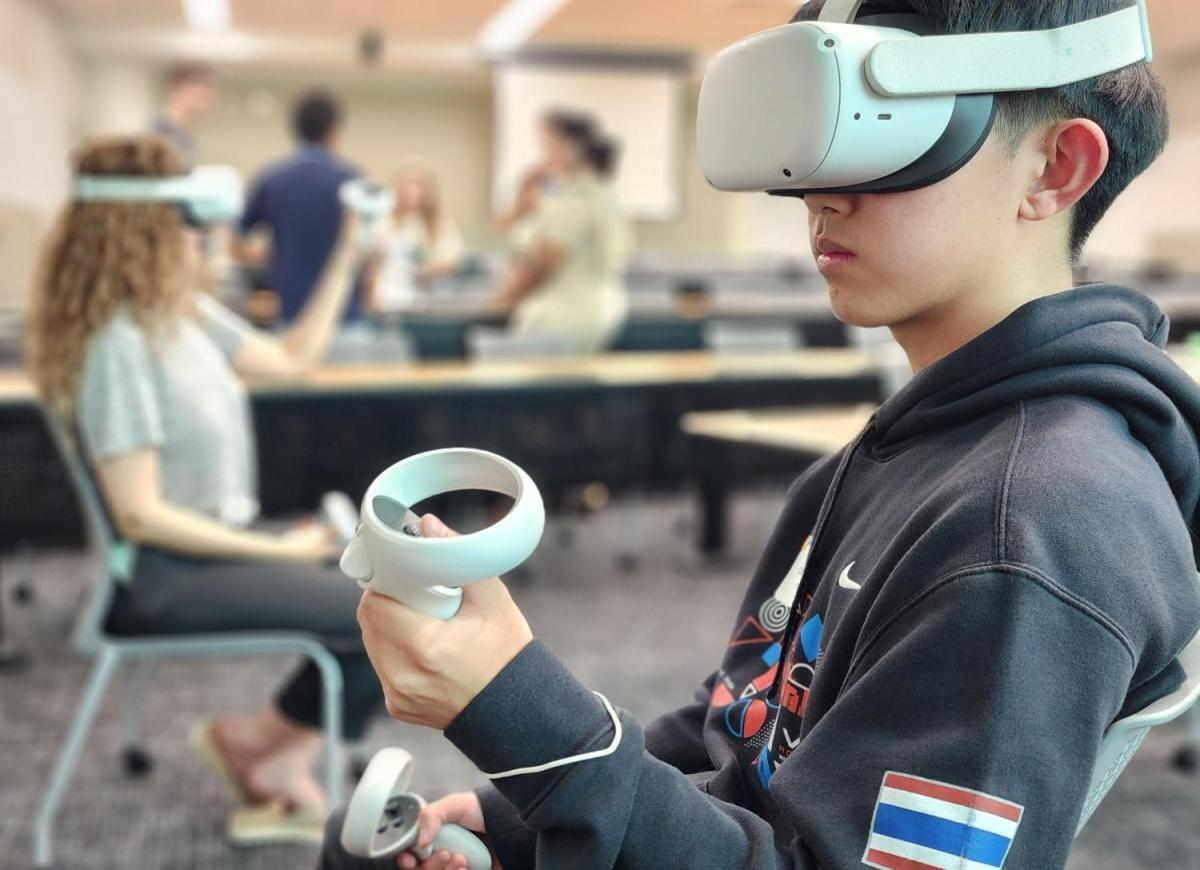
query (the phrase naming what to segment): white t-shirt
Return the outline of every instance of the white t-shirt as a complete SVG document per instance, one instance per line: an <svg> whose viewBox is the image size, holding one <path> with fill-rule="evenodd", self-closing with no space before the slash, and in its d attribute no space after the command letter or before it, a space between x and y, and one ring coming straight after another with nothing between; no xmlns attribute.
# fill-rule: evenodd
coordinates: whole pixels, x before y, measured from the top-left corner
<svg viewBox="0 0 1200 870"><path fill-rule="evenodd" d="M449 215L442 215L440 230L436 237L431 238L421 217L413 212L402 217L399 221L390 220L380 234L379 253L381 260L375 291L375 307L383 311L401 310L410 306L418 295L417 276L422 268L432 265L454 265L462 259L465 248L459 228Z"/></svg>

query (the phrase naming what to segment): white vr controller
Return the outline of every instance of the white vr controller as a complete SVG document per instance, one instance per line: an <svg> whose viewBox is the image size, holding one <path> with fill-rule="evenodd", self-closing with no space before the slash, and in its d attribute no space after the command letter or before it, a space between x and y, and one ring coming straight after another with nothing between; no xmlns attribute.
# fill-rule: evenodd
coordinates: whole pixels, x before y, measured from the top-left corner
<svg viewBox="0 0 1200 870"><path fill-rule="evenodd" d="M442 849L467 857L468 870L490 870L492 862L489 850L474 834L458 825L449 823L443 825L431 845L423 849L417 849L419 813L426 803L421 797L408 792L413 770L413 758L407 751L397 748L384 748L375 755L360 780L349 802L341 832L341 846L349 854L366 859L386 858L411 850L421 861Z"/></svg>
<svg viewBox="0 0 1200 870"><path fill-rule="evenodd" d="M353 179L342 184L339 188L339 199L343 206L359 215L360 229L360 246L365 249L370 248L374 245L382 222L394 209L396 201L396 193L390 187L363 179Z"/></svg>
<svg viewBox="0 0 1200 870"><path fill-rule="evenodd" d="M340 561L341 570L366 590L378 592L436 618L449 619L459 611L463 586L506 573L523 563L537 547L544 529L545 515L541 495L529 475L513 463L490 452L464 448L450 448L418 454L389 467L373 481L362 500L360 525ZM511 509L500 521L480 531L449 538L422 538L419 519L408 507L438 494L464 490L483 490L503 494L515 500Z"/></svg>

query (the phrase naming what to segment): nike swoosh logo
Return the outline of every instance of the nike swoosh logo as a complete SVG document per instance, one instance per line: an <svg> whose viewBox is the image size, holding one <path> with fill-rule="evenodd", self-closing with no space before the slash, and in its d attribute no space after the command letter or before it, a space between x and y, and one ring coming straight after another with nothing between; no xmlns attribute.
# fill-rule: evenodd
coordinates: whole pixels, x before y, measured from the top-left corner
<svg viewBox="0 0 1200 870"><path fill-rule="evenodd" d="M850 572L856 562L851 562L844 568L839 577L838 584L840 588L846 589L852 591L857 591L861 589L861 584L850 579Z"/></svg>

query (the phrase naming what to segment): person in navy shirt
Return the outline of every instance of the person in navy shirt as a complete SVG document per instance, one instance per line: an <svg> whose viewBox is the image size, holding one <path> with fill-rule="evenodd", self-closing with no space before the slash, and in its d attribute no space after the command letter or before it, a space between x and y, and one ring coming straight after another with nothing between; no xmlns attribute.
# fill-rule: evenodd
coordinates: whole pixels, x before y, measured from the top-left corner
<svg viewBox="0 0 1200 870"><path fill-rule="evenodd" d="M252 185L234 244L234 257L247 265L267 267L280 300L279 323L286 324L298 315L317 283L338 236L342 210L337 192L341 184L359 173L335 154L342 116L341 105L331 93L314 89L300 96L293 107L290 121L299 146L293 154L265 168ZM271 231L270 253L264 257L247 242L246 235L263 226ZM356 297L347 308L347 320L361 316L360 302Z"/></svg>

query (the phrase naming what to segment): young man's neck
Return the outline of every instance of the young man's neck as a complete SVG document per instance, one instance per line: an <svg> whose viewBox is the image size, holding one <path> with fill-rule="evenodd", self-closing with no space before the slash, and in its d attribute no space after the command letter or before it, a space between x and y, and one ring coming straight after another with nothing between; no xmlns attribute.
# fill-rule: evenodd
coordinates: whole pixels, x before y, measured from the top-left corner
<svg viewBox="0 0 1200 870"><path fill-rule="evenodd" d="M894 337L904 350L915 373L935 363L1001 322L1016 310L1032 300L1074 287L1074 277L1071 267L1064 263L1061 267L1022 270L1016 270L975 286L962 288L946 302L890 327Z"/></svg>

